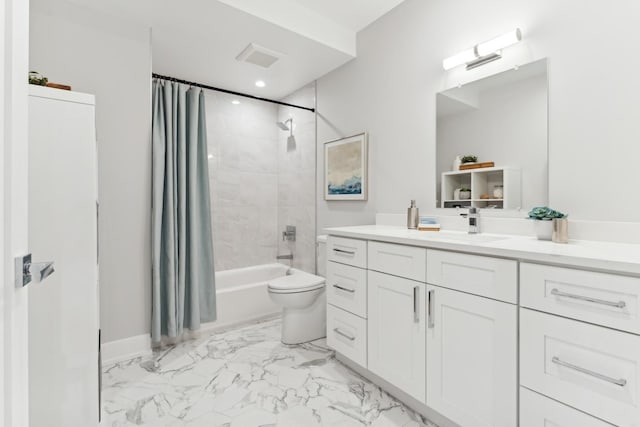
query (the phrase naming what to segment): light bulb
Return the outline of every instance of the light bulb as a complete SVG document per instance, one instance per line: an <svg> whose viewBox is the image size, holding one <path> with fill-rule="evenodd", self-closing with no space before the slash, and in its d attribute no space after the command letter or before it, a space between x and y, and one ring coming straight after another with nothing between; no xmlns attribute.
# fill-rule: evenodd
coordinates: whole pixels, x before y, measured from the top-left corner
<svg viewBox="0 0 640 427"><path fill-rule="evenodd" d="M480 57L492 54L504 48L512 45L518 43L521 39L521 32L519 28L514 30L477 45L477 52Z"/></svg>
<svg viewBox="0 0 640 427"><path fill-rule="evenodd" d="M458 66L466 63L476 59L473 47L443 60L443 67L445 70L449 70Z"/></svg>

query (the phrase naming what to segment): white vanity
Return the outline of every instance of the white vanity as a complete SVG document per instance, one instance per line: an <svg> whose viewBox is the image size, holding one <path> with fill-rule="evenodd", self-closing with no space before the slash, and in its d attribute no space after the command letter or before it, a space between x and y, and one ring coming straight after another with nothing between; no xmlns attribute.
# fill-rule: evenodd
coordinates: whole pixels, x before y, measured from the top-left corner
<svg viewBox="0 0 640 427"><path fill-rule="evenodd" d="M327 342L340 355L434 411L463 427L544 427L640 426L640 246L599 242L580 242L561 245L518 236L474 235L457 232L430 233L385 226L327 228Z"/></svg>

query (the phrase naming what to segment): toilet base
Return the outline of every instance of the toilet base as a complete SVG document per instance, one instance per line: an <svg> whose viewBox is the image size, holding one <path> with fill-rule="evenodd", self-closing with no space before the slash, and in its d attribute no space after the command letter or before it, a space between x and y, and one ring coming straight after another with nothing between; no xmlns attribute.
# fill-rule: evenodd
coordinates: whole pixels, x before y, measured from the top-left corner
<svg viewBox="0 0 640 427"><path fill-rule="evenodd" d="M326 337L326 294L324 290L317 298L311 306L302 309L290 308L283 308L282 317L282 335L281 340L283 344L292 345L305 343Z"/></svg>

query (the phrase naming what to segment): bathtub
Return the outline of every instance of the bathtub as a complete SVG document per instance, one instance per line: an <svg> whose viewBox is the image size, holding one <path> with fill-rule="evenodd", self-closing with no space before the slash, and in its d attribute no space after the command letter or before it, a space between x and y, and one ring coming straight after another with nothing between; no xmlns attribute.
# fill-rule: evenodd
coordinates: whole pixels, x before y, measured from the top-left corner
<svg viewBox="0 0 640 427"><path fill-rule="evenodd" d="M268 293L268 283L273 279L300 271L282 264L274 263L216 272L217 321L202 326L207 329L216 329L275 316L281 312L281 308L272 302Z"/></svg>

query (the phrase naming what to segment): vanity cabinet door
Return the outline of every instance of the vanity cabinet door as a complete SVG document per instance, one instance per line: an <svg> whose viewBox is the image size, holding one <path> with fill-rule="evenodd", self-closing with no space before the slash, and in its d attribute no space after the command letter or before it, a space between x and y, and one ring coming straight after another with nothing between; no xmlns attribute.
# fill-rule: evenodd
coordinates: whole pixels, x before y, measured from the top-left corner
<svg viewBox="0 0 640 427"><path fill-rule="evenodd" d="M426 284L385 274L369 271L368 276L368 367L370 371L422 402L425 402L425 342L426 338L425 329L426 324L425 313L425 297Z"/></svg>
<svg viewBox="0 0 640 427"><path fill-rule="evenodd" d="M427 405L461 426L490 427L512 427L517 425L517 306L440 287L427 285L428 318L427 325Z"/></svg>

